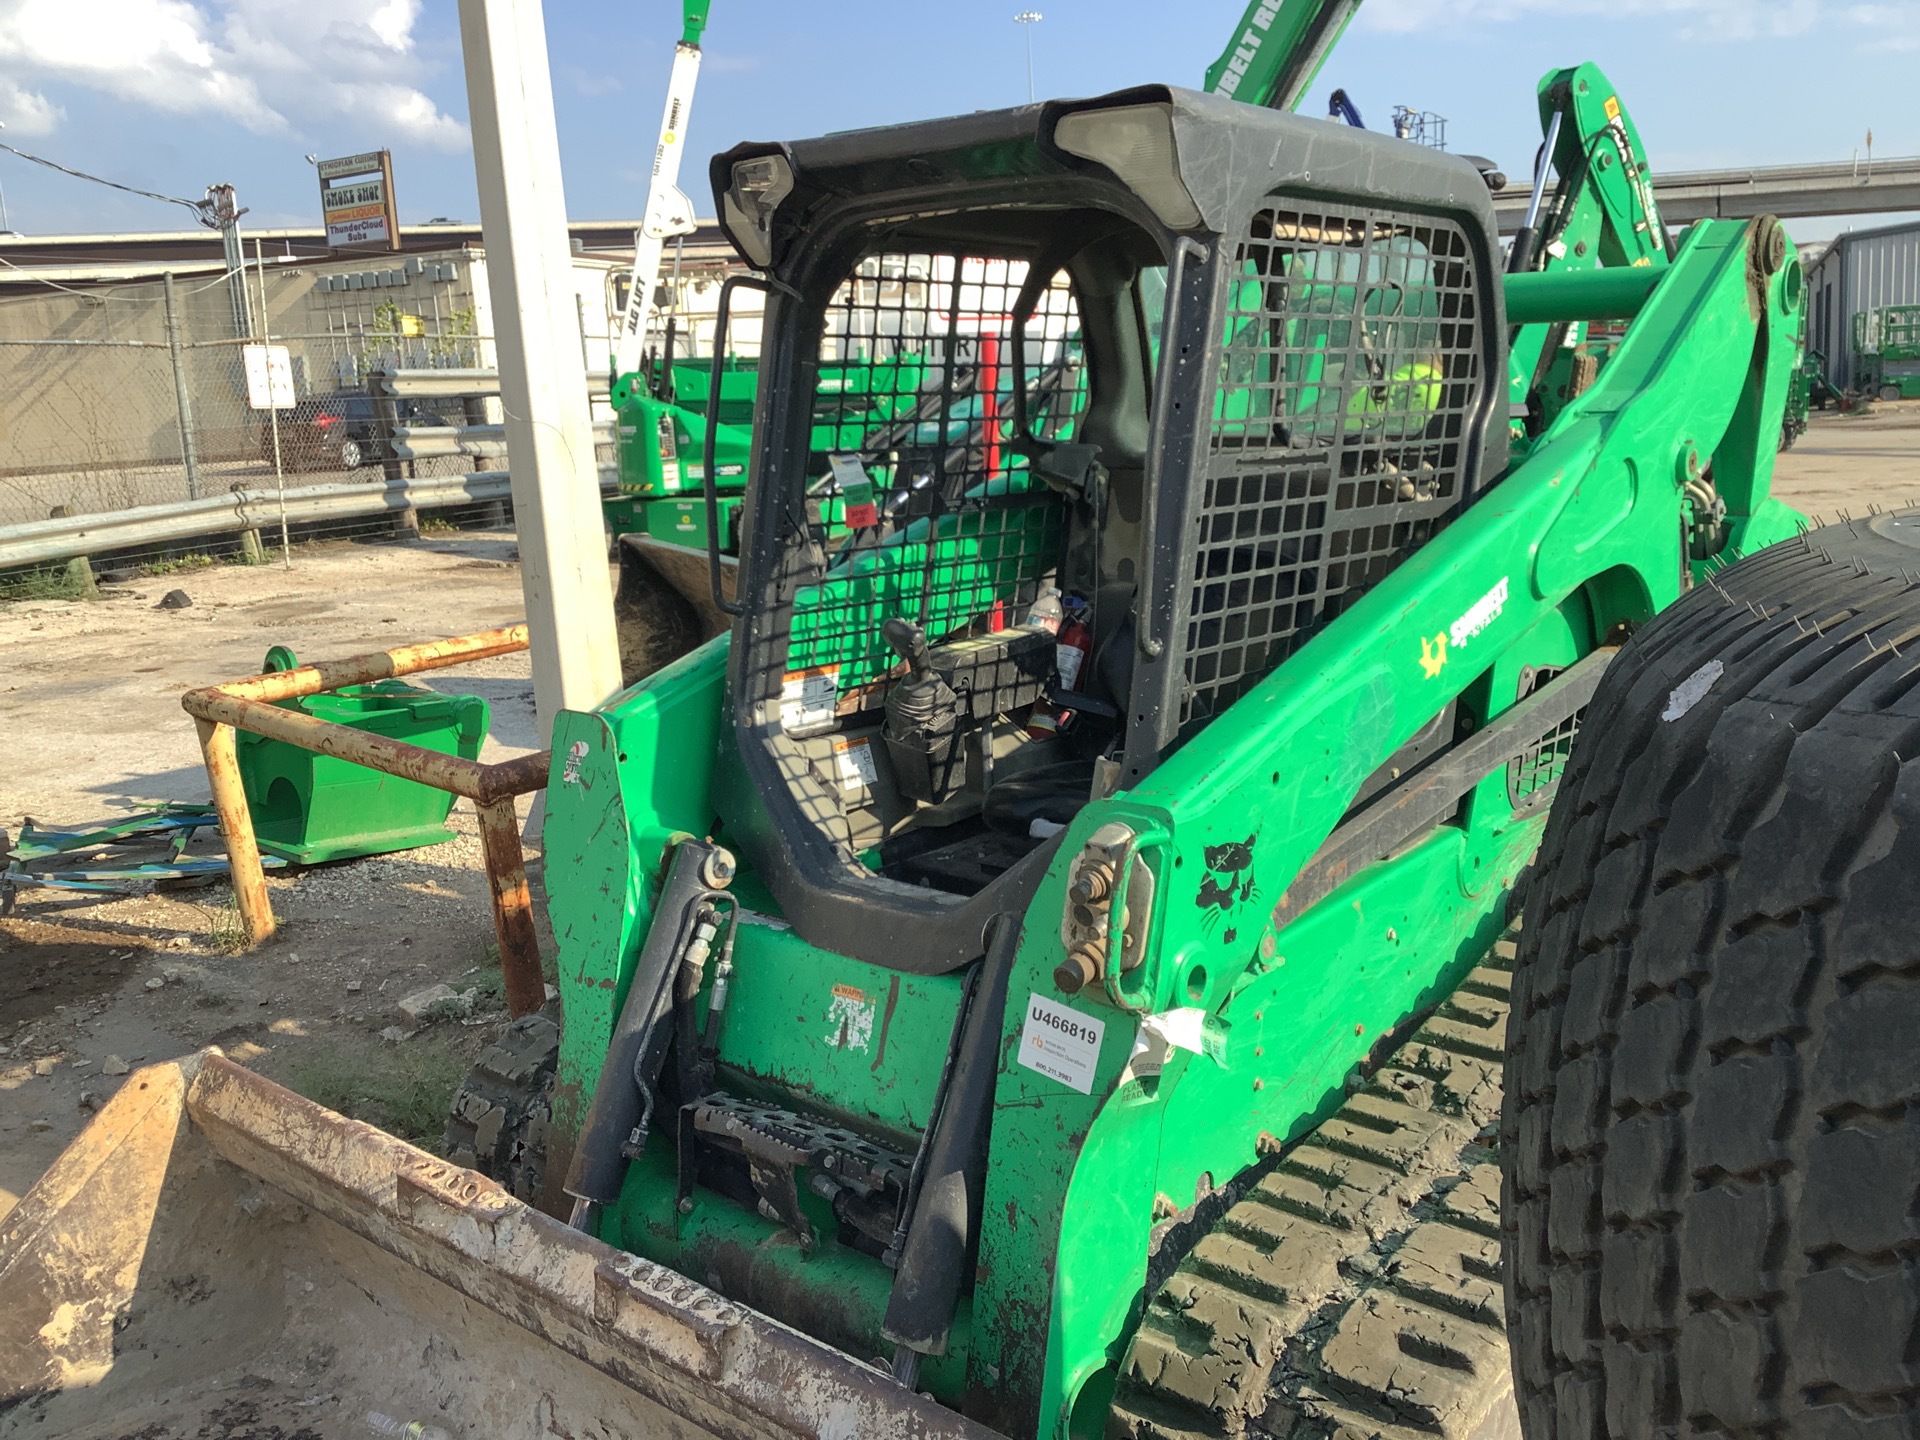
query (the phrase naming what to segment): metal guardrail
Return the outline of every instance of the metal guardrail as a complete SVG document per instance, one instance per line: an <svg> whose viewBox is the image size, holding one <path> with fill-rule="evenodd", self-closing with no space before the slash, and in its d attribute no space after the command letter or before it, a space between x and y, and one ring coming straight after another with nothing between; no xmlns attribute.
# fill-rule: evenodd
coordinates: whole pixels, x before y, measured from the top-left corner
<svg viewBox="0 0 1920 1440"><path fill-rule="evenodd" d="M249 487L226 495L120 511L29 522L0 529L0 570L222 534L254 530L278 521L281 497L275 489ZM501 470L454 476L302 487L285 491L287 520L296 524L510 500L508 472Z"/></svg>
<svg viewBox="0 0 1920 1440"><path fill-rule="evenodd" d="M252 488L218 497L0 527L0 571L216 535L242 532L277 523L280 511L278 492ZM286 515L290 524L402 514L407 511L511 501L509 473L503 469L453 476L304 487L286 491ZM618 466L603 463L598 470L603 494L614 490Z"/></svg>
<svg viewBox="0 0 1920 1440"><path fill-rule="evenodd" d="M382 480L303 486L285 490L286 519L293 524L392 515L436 508L511 500L508 470L493 467L465 475L409 478L402 473L406 462L456 457L505 465L507 454L504 426L496 424L425 426L397 424L397 401L404 399L484 400L498 395L497 370L451 368L378 370L368 376L386 443ZM282 497L268 476L266 484L243 483L224 495L0 526L0 571L217 535L256 530L279 520ZM618 463L604 462L597 467L601 489L609 494L617 485ZM602 420L592 426L596 446L616 444L614 423ZM588 372L589 398L607 394L607 373Z"/></svg>
<svg viewBox="0 0 1920 1440"><path fill-rule="evenodd" d="M395 426L390 433L389 447L395 458L403 460L418 460L456 456L466 456L479 459L505 459L507 452L504 425L462 425L458 426ZM615 425L611 422L595 422L593 430L596 445L615 443Z"/></svg>
<svg viewBox="0 0 1920 1440"><path fill-rule="evenodd" d="M228 852L233 888L249 947L269 939L276 927L237 757L237 728L469 798L478 814L508 1008L516 1019L544 1004L544 983L513 797L546 788L551 752L542 750L501 763L482 764L279 707L281 701L527 650L528 627L519 625L249 677L186 692L180 704L196 720L213 800Z"/></svg>

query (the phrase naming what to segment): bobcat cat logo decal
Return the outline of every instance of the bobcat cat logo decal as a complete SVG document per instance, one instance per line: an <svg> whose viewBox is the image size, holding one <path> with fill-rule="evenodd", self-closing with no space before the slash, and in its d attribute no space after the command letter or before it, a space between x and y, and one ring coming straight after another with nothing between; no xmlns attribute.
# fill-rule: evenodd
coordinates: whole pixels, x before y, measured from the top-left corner
<svg viewBox="0 0 1920 1440"><path fill-rule="evenodd" d="M1202 926L1209 930L1220 920L1259 894L1254 874L1254 847L1257 837L1251 835L1243 842L1230 842L1204 847L1203 860L1206 872L1196 895L1195 904L1203 911ZM1237 928L1228 928L1222 938L1231 944L1237 938Z"/></svg>

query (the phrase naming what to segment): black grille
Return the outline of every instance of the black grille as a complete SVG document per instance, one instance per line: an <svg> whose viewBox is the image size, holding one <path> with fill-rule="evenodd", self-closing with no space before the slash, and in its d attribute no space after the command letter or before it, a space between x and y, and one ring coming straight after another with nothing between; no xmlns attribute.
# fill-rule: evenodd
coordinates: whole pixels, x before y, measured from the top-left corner
<svg viewBox="0 0 1920 1440"><path fill-rule="evenodd" d="M1506 779L1509 804L1516 810L1535 808L1548 799L1561 776L1584 718L1583 708L1546 732L1537 741L1508 763ZM1515 700L1524 699L1562 673L1564 667L1523 667Z"/></svg>
<svg viewBox="0 0 1920 1440"><path fill-rule="evenodd" d="M816 580L795 592L785 653L784 689L798 692L814 676L808 717L788 730L826 725L821 707L830 698L838 714L878 706L899 666L880 636L884 620L898 616L924 626L931 642L1018 626L1058 559L1064 534L1064 501L1030 474L1026 458L1013 452L1016 386L1023 391L1034 434L1042 439L1067 437L1086 399L1077 316L1065 273L1054 276L1025 327L1023 361L1017 367L1011 315L1029 272L1026 261L922 252L869 255L837 290L825 311L806 477L808 519L822 547ZM865 498L846 484L854 461L872 489Z"/></svg>
<svg viewBox="0 0 1920 1440"><path fill-rule="evenodd" d="M1472 249L1462 228L1448 221L1369 208L1341 210L1271 207L1256 212L1237 251L1229 290L1221 377L1215 393L1189 598L1181 724L1218 714L1428 537L1465 499L1468 426L1484 383Z"/></svg>

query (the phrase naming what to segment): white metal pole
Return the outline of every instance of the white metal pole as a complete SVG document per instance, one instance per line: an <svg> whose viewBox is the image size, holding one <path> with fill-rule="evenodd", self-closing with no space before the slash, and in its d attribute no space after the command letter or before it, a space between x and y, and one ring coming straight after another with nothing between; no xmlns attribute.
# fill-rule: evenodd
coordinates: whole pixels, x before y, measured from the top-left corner
<svg viewBox="0 0 1920 1440"><path fill-rule="evenodd" d="M277 419L278 410L271 384L272 369L269 357L268 372L268 392L270 424L278 500L283 559L283 566L291 568L290 545L282 455ZM262 239L256 235L256 266L260 290L262 343L270 356L271 338L263 255Z"/></svg>
<svg viewBox="0 0 1920 1440"><path fill-rule="evenodd" d="M531 645L538 722L544 744L559 709L590 710L620 689L621 676L569 241L541 0L459 0L459 13L500 386Z"/></svg>

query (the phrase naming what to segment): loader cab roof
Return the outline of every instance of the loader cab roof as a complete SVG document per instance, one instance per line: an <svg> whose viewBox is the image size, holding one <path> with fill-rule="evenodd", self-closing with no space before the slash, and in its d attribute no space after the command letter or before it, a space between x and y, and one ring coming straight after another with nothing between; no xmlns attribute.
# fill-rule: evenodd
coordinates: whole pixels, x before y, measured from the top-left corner
<svg viewBox="0 0 1920 1440"><path fill-rule="evenodd" d="M722 227L748 264L782 273L797 261L805 240L828 213L871 208L912 215L932 231L962 190L1008 205L1111 204L1113 190L1125 192L1145 223L1165 237L1227 232L1259 197L1270 193L1392 196L1396 206L1452 214L1489 239L1497 233L1487 184L1471 162L1408 141L1170 86L1151 85L1092 98L1059 101L783 142L747 142L714 157L709 170Z"/></svg>

